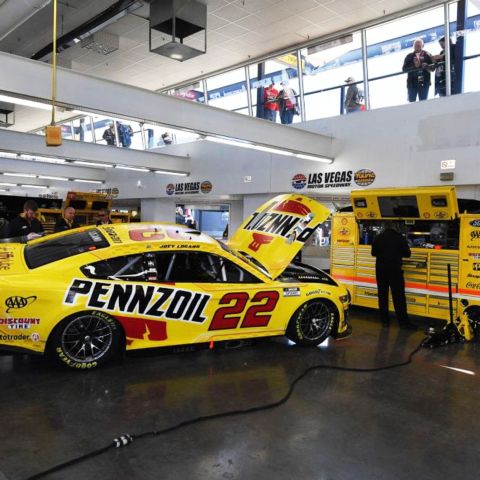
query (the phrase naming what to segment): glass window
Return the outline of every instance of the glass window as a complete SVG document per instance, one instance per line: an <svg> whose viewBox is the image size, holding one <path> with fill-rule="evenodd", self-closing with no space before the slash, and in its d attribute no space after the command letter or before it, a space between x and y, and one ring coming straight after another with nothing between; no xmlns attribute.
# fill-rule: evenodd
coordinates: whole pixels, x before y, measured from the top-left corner
<svg viewBox="0 0 480 480"><path fill-rule="evenodd" d="M147 149L154 148L163 147L167 145L185 143L194 141L198 139L199 135L193 133L151 124L144 124L144 128L145 144Z"/></svg>
<svg viewBox="0 0 480 480"><path fill-rule="evenodd" d="M432 52L438 51L438 38L444 34L444 13L443 6L441 6L374 27L367 29L367 54L369 81L370 101L371 109L408 103L409 95L415 95L418 100L420 94L432 99L435 95ZM413 55L409 57L411 61L406 63L406 57L414 51L414 43L415 39L422 39L424 44L421 50L429 55L422 54L421 59L429 66L424 69L414 69L413 64L416 60ZM410 70L409 74L401 73L404 65ZM409 80L409 87L407 91L407 76Z"/></svg>
<svg viewBox="0 0 480 480"><path fill-rule="evenodd" d="M116 124L117 130L117 134L119 145L124 148L128 148L144 150L143 137L140 124L137 122L125 120L117 120Z"/></svg>
<svg viewBox="0 0 480 480"><path fill-rule="evenodd" d="M110 246L108 242L97 228L90 230L66 234L60 237L53 239L45 238L44 240L25 247L25 259L29 268L33 269L41 266L50 263L79 254L92 251Z"/></svg>
<svg viewBox="0 0 480 480"><path fill-rule="evenodd" d="M103 144L116 145L117 140L117 136L115 127L115 123L114 119L102 116L93 116L93 123L95 135L96 143Z"/></svg>
<svg viewBox="0 0 480 480"><path fill-rule="evenodd" d="M159 282L176 282L199 283L259 283L258 279L229 260L225 258L203 252L161 252L156 254L157 276Z"/></svg>
<svg viewBox="0 0 480 480"><path fill-rule="evenodd" d="M173 89L167 92L170 95L174 96L188 100L197 102L201 103L205 103L205 99L202 82L200 81L194 84L184 87Z"/></svg>
<svg viewBox="0 0 480 480"><path fill-rule="evenodd" d="M472 0L467 1L467 16L465 30L457 32L457 43L461 43L462 36L464 44L464 57L474 57L465 59L463 77L463 92L479 91L480 84L478 78L478 74L480 67L480 5L478 1Z"/></svg>
<svg viewBox="0 0 480 480"><path fill-rule="evenodd" d="M255 116L279 123L289 124L301 121L300 115L296 113L295 107L298 103L299 84L296 52L291 52L248 67L250 76L252 105Z"/></svg>
<svg viewBox="0 0 480 480"><path fill-rule="evenodd" d="M243 108L248 108L248 104L246 84L245 70L243 67L206 79L208 98L208 104L220 108L231 111Z"/></svg>
<svg viewBox="0 0 480 480"><path fill-rule="evenodd" d="M116 280L135 281L145 281L146 277L147 269L145 268L143 256L138 254L136 255L131 255L116 257L85 265L80 270L89 278Z"/></svg>
<svg viewBox="0 0 480 480"><path fill-rule="evenodd" d="M73 120L73 126L74 138L75 140L89 142L89 143L93 142L92 127L90 117L86 117L82 118Z"/></svg>
<svg viewBox="0 0 480 480"><path fill-rule="evenodd" d="M301 55L305 101L306 119L309 120L338 115L342 113L360 111L362 107L364 98L362 53L360 32L356 32L333 41L303 49Z"/></svg>
<svg viewBox="0 0 480 480"><path fill-rule="evenodd" d="M69 121L68 123L64 123L60 125L61 127L61 134L63 139L71 139L73 138L73 134L72 125Z"/></svg>

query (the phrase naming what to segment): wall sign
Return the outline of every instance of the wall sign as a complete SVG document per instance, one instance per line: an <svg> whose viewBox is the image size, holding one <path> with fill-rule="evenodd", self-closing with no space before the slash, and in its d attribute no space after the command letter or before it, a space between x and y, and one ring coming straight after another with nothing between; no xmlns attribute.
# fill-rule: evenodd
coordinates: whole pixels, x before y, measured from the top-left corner
<svg viewBox="0 0 480 480"><path fill-rule="evenodd" d="M312 173L307 174L298 173L292 177L292 187L295 189L300 190L304 188L311 189L343 188L352 186L352 182L360 186L368 186L375 180L376 176L372 170L362 169L355 172L355 173L351 170L336 171Z"/></svg>
<svg viewBox="0 0 480 480"><path fill-rule="evenodd" d="M307 173L309 174L298 173L292 177L292 187L297 190L301 190L305 188L312 190L331 188L340 188L351 187L354 181L358 186L363 187L370 185L375 181L376 175L372 170L363 169L361 170L357 170L354 174L353 170L341 170L330 172Z"/></svg>
<svg viewBox="0 0 480 480"><path fill-rule="evenodd" d="M199 193L207 194L211 192L213 188L213 186L211 182L207 180L200 182L192 182L174 183L176 184L171 183L166 186L166 191L167 195L184 195L201 194Z"/></svg>

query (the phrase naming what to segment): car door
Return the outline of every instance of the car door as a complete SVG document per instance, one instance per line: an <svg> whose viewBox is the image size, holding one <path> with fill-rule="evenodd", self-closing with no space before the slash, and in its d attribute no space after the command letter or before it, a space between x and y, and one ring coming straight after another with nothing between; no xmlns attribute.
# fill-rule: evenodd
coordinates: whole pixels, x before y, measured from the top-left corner
<svg viewBox="0 0 480 480"><path fill-rule="evenodd" d="M156 252L155 258L159 283L164 282L166 287L175 289L165 313L167 327L174 344L192 343L279 334L283 333L282 329L271 330L272 317L275 313L280 296L279 288L272 288L236 263L225 257L214 253L199 251L176 251L172 252Z"/></svg>

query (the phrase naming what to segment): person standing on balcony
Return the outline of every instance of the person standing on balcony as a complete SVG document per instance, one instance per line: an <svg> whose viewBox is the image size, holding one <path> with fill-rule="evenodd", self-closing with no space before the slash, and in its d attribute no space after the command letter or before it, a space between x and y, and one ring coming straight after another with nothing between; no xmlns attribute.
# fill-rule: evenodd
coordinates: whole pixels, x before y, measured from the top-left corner
<svg viewBox="0 0 480 480"><path fill-rule="evenodd" d="M297 94L293 88L289 87L287 81L282 81L281 84L283 88L277 96L280 114L281 124L291 124L293 121L293 117L295 114L299 114L297 103Z"/></svg>
<svg viewBox="0 0 480 480"><path fill-rule="evenodd" d="M355 112L360 111L361 106L360 97L359 91L355 81L354 77L350 76L344 82L349 85L346 93L344 105L346 113L351 113Z"/></svg>
<svg viewBox="0 0 480 480"><path fill-rule="evenodd" d="M432 56L435 62L435 94L442 96L446 96L446 81L445 48L445 37L439 38L439 43L442 49L440 54ZM450 64L451 94L455 94L455 45L449 38Z"/></svg>
<svg viewBox="0 0 480 480"><path fill-rule="evenodd" d="M273 82L264 89L264 118L269 121L276 122L277 116L277 112L279 109L278 101L277 99L279 92L275 87Z"/></svg>
<svg viewBox="0 0 480 480"><path fill-rule="evenodd" d="M414 51L410 53L405 57L402 71L408 73L407 80L408 102L415 102L418 96L419 101L427 100L430 84L431 86L430 73L434 67L434 61L431 55L423 49L424 43L422 39L416 39L414 42Z"/></svg>
<svg viewBox="0 0 480 480"><path fill-rule="evenodd" d="M110 123L108 128L104 131L103 136L102 138L106 141L107 145L114 146L115 146L116 142L116 137L113 123Z"/></svg>

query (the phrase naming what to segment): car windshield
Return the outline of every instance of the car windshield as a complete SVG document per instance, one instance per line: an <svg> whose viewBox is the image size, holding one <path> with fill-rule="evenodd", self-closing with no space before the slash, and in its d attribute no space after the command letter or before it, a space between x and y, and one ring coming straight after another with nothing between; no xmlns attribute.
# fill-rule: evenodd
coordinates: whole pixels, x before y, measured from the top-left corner
<svg viewBox="0 0 480 480"><path fill-rule="evenodd" d="M249 265L259 271L264 275L271 279L271 276L266 268L259 262L255 259L244 252L241 252L235 249L234 249L220 241L217 240L222 249L233 255Z"/></svg>
<svg viewBox="0 0 480 480"><path fill-rule="evenodd" d="M25 247L25 260L29 268L33 269L68 257L95 250L108 247L109 243L98 229L92 229L73 233L52 239L46 238L42 241Z"/></svg>

